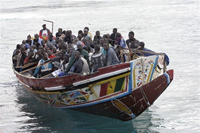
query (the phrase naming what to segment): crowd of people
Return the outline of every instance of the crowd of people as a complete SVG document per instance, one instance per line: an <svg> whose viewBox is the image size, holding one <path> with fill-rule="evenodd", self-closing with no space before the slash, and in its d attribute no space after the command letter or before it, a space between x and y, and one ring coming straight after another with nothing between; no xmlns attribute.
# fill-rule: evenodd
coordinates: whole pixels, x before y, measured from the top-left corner
<svg viewBox="0 0 200 133"><path fill-rule="evenodd" d="M121 34L117 30L116 28L113 29L113 33L111 35L107 34L101 36L100 31L96 31L94 38L89 31L89 27L85 27L83 30L79 30L77 36L73 34L71 30L64 30L61 28L59 28L57 34L56 32L55 37L46 26L46 23L42 25L43 28L39 32L39 34L35 34L33 38L31 35L27 35L27 39L22 41L22 44L17 44L16 48L13 53L12 59L13 61L13 65L16 71L20 72L24 70L23 67L27 64L35 62L38 67L31 72L31 75L35 77L42 77L51 73L55 76L59 76L68 75L74 73L82 73L80 74L88 73L92 73L96 72L99 68L112 65L115 65L126 61L127 59L125 55L121 56L120 49L130 48L133 49L144 49L144 43L137 40L134 36L134 32L130 31L128 35L129 39L125 41Z"/></svg>

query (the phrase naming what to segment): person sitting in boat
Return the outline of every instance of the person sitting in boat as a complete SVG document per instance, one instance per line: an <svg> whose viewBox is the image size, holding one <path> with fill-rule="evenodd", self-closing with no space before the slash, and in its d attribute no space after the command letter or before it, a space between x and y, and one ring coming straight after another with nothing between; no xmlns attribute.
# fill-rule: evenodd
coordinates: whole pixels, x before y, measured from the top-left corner
<svg viewBox="0 0 200 133"><path fill-rule="evenodd" d="M41 46L42 45L42 41L43 41L41 38L40 39L38 34L36 34L35 33L34 38L31 45L36 45L38 47L37 43L38 45L38 42Z"/></svg>
<svg viewBox="0 0 200 133"><path fill-rule="evenodd" d="M22 45L18 44L17 43L16 48L13 52L13 53L12 57L16 55L16 51L19 50L20 52L21 46Z"/></svg>
<svg viewBox="0 0 200 133"><path fill-rule="evenodd" d="M51 32L49 36L49 37L46 44L47 44L48 47L50 47L54 46L55 42L55 39L54 41L53 36Z"/></svg>
<svg viewBox="0 0 200 133"><path fill-rule="evenodd" d="M106 66L115 65L120 63L120 62L114 50L110 47L109 48L109 44L110 43L106 42L104 44L103 42L103 47L106 52Z"/></svg>
<svg viewBox="0 0 200 133"><path fill-rule="evenodd" d="M79 51L81 56L83 56L83 57L87 62L89 66L90 69L89 60L89 55L87 51L83 49L83 46L81 41L78 41L77 44L77 50L76 50L73 52L68 65L66 71L66 73L70 71L70 69L74 63L75 61L75 56L74 55L76 51Z"/></svg>
<svg viewBox="0 0 200 133"><path fill-rule="evenodd" d="M59 28L57 34L56 32L56 37L60 37L62 34L62 28Z"/></svg>
<svg viewBox="0 0 200 133"><path fill-rule="evenodd" d="M27 57L26 57L24 61L24 65L34 61L34 57L33 59L34 55L33 51L32 51L30 52L29 52Z"/></svg>
<svg viewBox="0 0 200 133"><path fill-rule="evenodd" d="M104 67L106 62L106 59L104 54L100 52L100 46L98 45L95 46L95 51L91 57L91 62L92 72L96 72L99 68Z"/></svg>
<svg viewBox="0 0 200 133"><path fill-rule="evenodd" d="M74 54L75 61L70 69L70 72L69 70L68 74L77 73L83 73L81 74L89 73L90 72L89 67L87 62L84 58L80 56L80 52L79 51L75 51Z"/></svg>
<svg viewBox="0 0 200 133"><path fill-rule="evenodd" d="M120 33L116 33L115 37L116 39L114 45L115 43L115 51L120 61L125 62L126 61L126 57L125 54L122 54L121 56L120 50L124 48L127 48L127 46L124 39L121 35Z"/></svg>
<svg viewBox="0 0 200 133"><path fill-rule="evenodd" d="M100 35L100 31L96 31L96 35L95 35L93 40L93 44L99 44L99 42L102 37Z"/></svg>
<svg viewBox="0 0 200 133"><path fill-rule="evenodd" d="M51 59L56 57L50 49L46 51L48 55L48 58Z"/></svg>
<svg viewBox="0 0 200 133"><path fill-rule="evenodd" d="M139 41L138 40L134 38L134 32L132 31L130 31L128 35L129 39L126 40L126 43L128 47L132 49L136 49L139 45Z"/></svg>
<svg viewBox="0 0 200 133"><path fill-rule="evenodd" d="M12 57L13 65L15 69L17 65L18 54L19 56L20 53L20 49L16 49L15 52Z"/></svg>
<svg viewBox="0 0 200 133"><path fill-rule="evenodd" d="M53 69L56 71L52 72L52 74L55 78L56 76L57 78L58 74L65 71L65 66L66 62L64 58L65 53L63 52L59 52L58 55L58 57L51 59L53 65Z"/></svg>
<svg viewBox="0 0 200 133"><path fill-rule="evenodd" d="M93 36L92 35L89 31L89 28L88 27L84 27L84 31L83 29L85 35L90 37L92 39Z"/></svg>
<svg viewBox="0 0 200 133"><path fill-rule="evenodd" d="M114 46L115 38L115 36L117 32L117 28L115 28L114 27L113 32L110 36L110 39L113 41L110 41L111 45Z"/></svg>
<svg viewBox="0 0 200 133"><path fill-rule="evenodd" d="M17 60L16 63L16 67L15 67L18 72L22 71L21 67L22 68L23 65L24 67L24 61L27 56L26 57L26 52L25 47L21 47L20 52L19 54L18 52L16 53L17 57L16 55ZM17 55L17 53L18 53L18 54Z"/></svg>
<svg viewBox="0 0 200 133"><path fill-rule="evenodd" d="M39 33L39 37L45 41L45 43L48 39L50 34L50 30L46 28L46 24L44 24L42 25L43 29L41 29Z"/></svg>
<svg viewBox="0 0 200 133"><path fill-rule="evenodd" d="M32 40L30 35L28 35L27 38L26 43L30 45L32 44L33 40Z"/></svg>
<svg viewBox="0 0 200 133"><path fill-rule="evenodd" d="M47 63L44 62L47 62L49 60L48 55L45 51L44 54L43 58L39 61L37 66L38 66L35 70L34 74L33 75L35 78L40 71L40 75L42 75L38 77L42 77L46 75L51 73L52 71L52 63L51 62Z"/></svg>
<svg viewBox="0 0 200 133"><path fill-rule="evenodd" d="M145 45L145 43L143 42L139 42L139 45L137 49L139 50L143 50L145 52L137 53L139 56L144 56L142 55L146 56L150 56L155 55L157 54L153 51L149 49L144 47ZM163 53L164 54L164 58L162 58L166 61L166 65L169 65L169 58L167 54Z"/></svg>
<svg viewBox="0 0 200 133"><path fill-rule="evenodd" d="M67 42L67 44L71 44L72 42L70 32L68 29L65 33L65 38L62 40L65 42Z"/></svg>

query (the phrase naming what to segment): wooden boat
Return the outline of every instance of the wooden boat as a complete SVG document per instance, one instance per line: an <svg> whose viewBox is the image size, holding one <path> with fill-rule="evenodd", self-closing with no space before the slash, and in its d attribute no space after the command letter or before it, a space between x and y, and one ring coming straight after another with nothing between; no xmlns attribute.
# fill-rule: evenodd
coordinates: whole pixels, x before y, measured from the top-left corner
<svg viewBox="0 0 200 133"><path fill-rule="evenodd" d="M119 119L125 121L133 119L138 116L154 103L154 102L168 86L173 79L173 70L160 70L159 64L159 60L160 56L156 55L145 57L140 57L136 59L129 62L107 67L100 68L96 73L85 75L76 74L60 77L33 78L27 75L27 73L22 74L14 70L14 72L21 83L35 96L42 101L53 106L54 107L64 109L70 109L96 115L109 117Z"/></svg>

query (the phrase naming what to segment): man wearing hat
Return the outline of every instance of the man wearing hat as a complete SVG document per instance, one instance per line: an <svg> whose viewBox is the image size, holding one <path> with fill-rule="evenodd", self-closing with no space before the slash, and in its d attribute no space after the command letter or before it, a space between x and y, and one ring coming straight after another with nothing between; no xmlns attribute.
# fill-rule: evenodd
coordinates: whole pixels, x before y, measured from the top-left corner
<svg viewBox="0 0 200 133"><path fill-rule="evenodd" d="M39 37L44 40L47 41L50 33L50 30L46 28L46 24L44 24L42 25L43 29L41 29L39 33Z"/></svg>
<svg viewBox="0 0 200 133"><path fill-rule="evenodd" d="M75 58L75 54L74 56L75 52L75 51L79 51L81 56L87 61L89 67L90 69L89 59L89 55L87 51L83 49L83 46L81 41L78 41L77 44L77 50L76 50L73 52L68 65L66 71L67 72L71 71L70 70L70 69L74 63L76 59Z"/></svg>

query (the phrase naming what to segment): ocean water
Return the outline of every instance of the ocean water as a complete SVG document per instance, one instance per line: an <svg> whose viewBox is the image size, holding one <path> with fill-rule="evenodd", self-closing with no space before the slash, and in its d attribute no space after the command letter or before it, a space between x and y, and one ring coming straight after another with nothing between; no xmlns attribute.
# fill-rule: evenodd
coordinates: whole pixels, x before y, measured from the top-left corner
<svg viewBox="0 0 200 133"><path fill-rule="evenodd" d="M154 0L106 1L89 0L91 1L45 0L36 0L32 1L22 0L1 0L0 3L0 93L0 133L25 132L30 132L81 133L79 132L88 133L132 133L139 132L184 133L195 133L200 132L200 76L200 29L199 25L200 19L200 0ZM99 30L101 34L112 33L112 28L117 28L124 38L127 39L129 31L134 31L136 39L145 42L146 47L157 52L163 52L167 53L170 59L170 63L167 69L174 69L174 80L163 94L157 100L153 105L137 118L128 122L76 112L69 110L62 110L56 109L39 101L28 92L24 87L20 85L12 70L11 55L17 44L22 42L29 34L32 36L42 28L42 24L46 23L48 28L51 30L51 24L42 20L52 20L54 23L54 28L53 32L56 33L58 28L62 28L66 30L72 30L74 36L87 25L94 37L95 31Z"/></svg>

